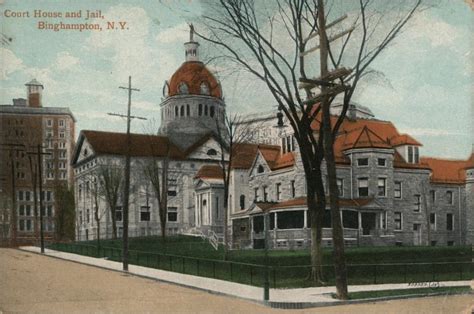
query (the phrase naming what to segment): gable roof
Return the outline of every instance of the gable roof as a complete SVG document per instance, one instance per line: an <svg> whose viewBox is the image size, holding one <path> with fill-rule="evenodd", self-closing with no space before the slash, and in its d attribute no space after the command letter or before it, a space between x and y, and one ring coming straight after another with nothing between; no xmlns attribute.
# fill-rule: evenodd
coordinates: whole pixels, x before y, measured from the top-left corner
<svg viewBox="0 0 474 314"><path fill-rule="evenodd" d="M77 155L79 152L79 148L86 138L96 155L125 155L126 153L127 133L122 133L88 130L84 130L80 133L78 142L75 149L72 161L73 165L77 160ZM167 137L155 135L141 134L135 134L131 133L131 143L130 152L132 157L163 157L168 155L174 159L182 159L184 155L177 146L172 143Z"/></svg>
<svg viewBox="0 0 474 314"><path fill-rule="evenodd" d="M217 165L203 165L198 171L195 176L195 178L206 179L219 179L223 180L223 176L222 167L221 167Z"/></svg>

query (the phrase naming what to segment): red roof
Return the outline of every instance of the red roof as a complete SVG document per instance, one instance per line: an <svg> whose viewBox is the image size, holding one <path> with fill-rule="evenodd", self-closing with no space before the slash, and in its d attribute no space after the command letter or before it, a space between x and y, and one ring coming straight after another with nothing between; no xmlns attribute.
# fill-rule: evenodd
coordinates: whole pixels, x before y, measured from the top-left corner
<svg viewBox="0 0 474 314"><path fill-rule="evenodd" d="M422 146L423 145L409 135L407 134L402 134L398 136L396 136L394 137L389 139L390 144L395 147L397 146L406 145Z"/></svg>
<svg viewBox="0 0 474 314"><path fill-rule="evenodd" d="M161 157L169 155L172 159L180 159L184 157L183 153L166 137L162 136L142 134L130 134L131 138L131 156L156 156ZM120 133L99 131L83 130L81 133L87 140L96 154L126 155L126 147L127 137L126 133Z"/></svg>
<svg viewBox="0 0 474 314"><path fill-rule="evenodd" d="M432 171L431 180L434 183L461 184L465 183L466 175L466 168L474 167L474 163L472 162L473 156L472 156L467 160L455 160L432 158L421 158L421 161L427 164Z"/></svg>
<svg viewBox="0 0 474 314"><path fill-rule="evenodd" d="M265 211L288 208L294 207L307 206L306 197L301 197L279 202L257 202L258 207ZM342 207L362 207L368 205L375 199L371 198L361 198L359 199L339 199L339 205ZM329 201L326 203L329 204Z"/></svg>
<svg viewBox="0 0 474 314"><path fill-rule="evenodd" d="M220 84L214 76L201 61L189 61L182 64L172 76L169 82L169 95L172 96L180 94L178 90L180 83L185 83L188 87L188 94L197 95L202 95L201 90L201 84L204 83L208 85L210 96L221 98L222 96Z"/></svg>
<svg viewBox="0 0 474 314"><path fill-rule="evenodd" d="M195 176L195 178L208 179L223 179L223 176L222 167L221 167L217 165L203 165L199 170Z"/></svg>

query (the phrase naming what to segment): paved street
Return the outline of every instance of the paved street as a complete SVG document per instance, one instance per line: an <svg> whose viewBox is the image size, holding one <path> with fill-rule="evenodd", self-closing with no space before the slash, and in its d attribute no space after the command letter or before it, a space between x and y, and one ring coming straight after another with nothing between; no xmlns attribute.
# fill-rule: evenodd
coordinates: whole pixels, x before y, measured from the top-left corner
<svg viewBox="0 0 474 314"><path fill-rule="evenodd" d="M87 313L99 312L104 313L194 313L198 312L213 313L259 313L282 312L282 310L274 310L261 305L238 299L214 295L197 290L126 275L115 272L11 249L0 249L0 312ZM468 307L474 305L473 295L447 297L427 298L381 302L370 304L350 305L308 309L294 312L307 313L452 313L470 313Z"/></svg>

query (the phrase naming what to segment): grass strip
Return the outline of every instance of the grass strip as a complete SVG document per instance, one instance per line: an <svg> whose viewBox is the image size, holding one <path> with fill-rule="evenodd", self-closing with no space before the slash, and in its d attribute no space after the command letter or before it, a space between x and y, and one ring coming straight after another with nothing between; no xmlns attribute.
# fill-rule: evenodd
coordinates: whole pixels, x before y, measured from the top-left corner
<svg viewBox="0 0 474 314"><path fill-rule="evenodd" d="M401 296L418 295L435 294L453 294L468 293L472 291L470 286L455 286L451 287L442 287L405 289L385 290L371 291L349 292L349 299L352 300L379 298ZM333 293L332 296L334 298L337 296Z"/></svg>

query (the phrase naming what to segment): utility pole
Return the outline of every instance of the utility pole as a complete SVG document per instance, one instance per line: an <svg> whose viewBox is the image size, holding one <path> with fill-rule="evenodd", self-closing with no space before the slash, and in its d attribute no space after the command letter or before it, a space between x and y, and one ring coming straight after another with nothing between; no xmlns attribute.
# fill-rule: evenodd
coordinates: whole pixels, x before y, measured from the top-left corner
<svg viewBox="0 0 474 314"><path fill-rule="evenodd" d="M30 175L31 177L33 190L34 208L33 213L34 211L34 227L36 245L38 242L38 211L37 184L37 178L36 176L37 168L33 161L32 154L28 155L30 168Z"/></svg>
<svg viewBox="0 0 474 314"><path fill-rule="evenodd" d="M342 68L329 71L328 66L329 43L337 39L349 34L354 30L354 26L340 33L328 38L326 30L346 19L347 15L342 16L331 23L326 23L323 0L318 0L318 9L316 18L318 26L318 32L308 37L306 41L314 37L319 36L319 44L315 47L299 54L303 57L319 49L320 53L320 77L313 79L300 79L300 84L299 88L303 88L308 91L318 85L320 93L307 99L303 104L310 105L320 103L322 115L321 124L321 132L323 132L323 139L324 155L326 160L327 172L329 179L330 202L332 226L332 234L334 246L333 254L334 258L337 294L340 299L347 299L348 295L347 284L347 271L344 253L344 237L340 214L340 210L338 202L338 194L333 193L338 189L336 179L336 171L334 159L333 138L330 114L330 110L331 100L330 99L350 88L342 79L351 73L351 69ZM335 83L336 80L341 80L340 84Z"/></svg>
<svg viewBox="0 0 474 314"><path fill-rule="evenodd" d="M123 252L122 256L123 268L124 271L128 271L128 259L129 255L128 246L129 248L128 241L129 205L130 175L130 166L131 144L130 126L132 118L146 120L146 118L134 116L131 116L131 99L132 91L139 91L141 90L132 87L131 80L131 76L129 76L129 82L128 87L124 87L120 86L119 88L128 90L128 106L127 115L125 115L110 113L108 114L113 116L126 117L127 119L127 134L125 166L125 180L124 184L123 205Z"/></svg>
<svg viewBox="0 0 474 314"><path fill-rule="evenodd" d="M9 144L0 144L0 147L7 147L0 150L10 151L11 173L11 195L12 199L11 218L10 222L11 228L10 241L10 245L15 246L17 237L17 219L16 211L17 213L16 198L16 170L14 156L14 152L24 151L24 144L14 144L7 143Z"/></svg>
<svg viewBox="0 0 474 314"><path fill-rule="evenodd" d="M39 194L40 216L40 239L41 253L45 253L44 244L44 229L43 222L44 210L43 201L42 178L42 156L45 155L51 155L51 153L48 153L42 152L42 148L41 144L38 144L36 148L38 150L35 152L29 152L26 154L31 155L36 155L37 157L38 169L38 176Z"/></svg>

